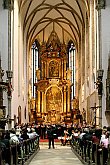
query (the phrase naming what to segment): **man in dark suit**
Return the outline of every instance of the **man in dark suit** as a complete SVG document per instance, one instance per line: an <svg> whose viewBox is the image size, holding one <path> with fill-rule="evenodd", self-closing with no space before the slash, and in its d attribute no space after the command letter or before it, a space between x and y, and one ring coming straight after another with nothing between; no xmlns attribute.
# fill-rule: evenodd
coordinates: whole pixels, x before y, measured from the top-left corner
<svg viewBox="0 0 110 165"><path fill-rule="evenodd" d="M53 150L55 148L54 145L54 130L53 126L49 125L48 124L47 131L47 135L49 142L49 150L51 147L51 141L52 143Z"/></svg>

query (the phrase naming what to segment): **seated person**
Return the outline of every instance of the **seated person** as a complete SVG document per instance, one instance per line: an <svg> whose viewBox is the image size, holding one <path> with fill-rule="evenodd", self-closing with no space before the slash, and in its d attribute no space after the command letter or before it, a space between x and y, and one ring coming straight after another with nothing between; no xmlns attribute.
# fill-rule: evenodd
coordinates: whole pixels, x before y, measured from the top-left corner
<svg viewBox="0 0 110 165"><path fill-rule="evenodd" d="M61 140L61 145L66 145L67 143L70 139L70 137L68 131L64 130L64 132L62 136L57 138Z"/></svg>

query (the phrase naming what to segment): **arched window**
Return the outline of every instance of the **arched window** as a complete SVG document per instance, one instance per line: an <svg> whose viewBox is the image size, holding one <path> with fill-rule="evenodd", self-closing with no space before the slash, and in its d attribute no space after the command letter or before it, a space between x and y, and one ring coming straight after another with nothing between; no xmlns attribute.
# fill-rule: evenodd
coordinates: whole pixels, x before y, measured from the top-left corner
<svg viewBox="0 0 110 165"><path fill-rule="evenodd" d="M38 50L39 46L37 43L37 41L35 41L32 45L31 51L32 49L31 56L32 61L31 59L32 62L32 66L31 64L32 68L32 97L36 98L35 97L35 88L34 84L37 82L36 71L37 69L38 71L39 65L39 50L38 52L39 48Z"/></svg>
<svg viewBox="0 0 110 165"><path fill-rule="evenodd" d="M75 47L72 41L69 47L69 59L68 57L69 61L68 60L69 65L68 66L71 71L71 84L72 82L71 90L72 90L71 94L71 98L72 100L75 96L75 85L76 81L75 77L76 73L76 55L75 57L76 53Z"/></svg>

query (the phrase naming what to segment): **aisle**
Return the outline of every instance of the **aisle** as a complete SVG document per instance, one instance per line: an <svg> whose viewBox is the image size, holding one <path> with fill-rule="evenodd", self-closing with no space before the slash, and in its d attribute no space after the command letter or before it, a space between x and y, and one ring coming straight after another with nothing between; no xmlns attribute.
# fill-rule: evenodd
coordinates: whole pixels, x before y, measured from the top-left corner
<svg viewBox="0 0 110 165"><path fill-rule="evenodd" d="M58 143L55 143L55 149L48 149L48 144L44 143L40 143L40 150L35 157L34 157L30 163L30 165L74 165L72 164L78 165L82 165L82 163L80 161L75 155L72 151L70 147L71 146L62 146Z"/></svg>

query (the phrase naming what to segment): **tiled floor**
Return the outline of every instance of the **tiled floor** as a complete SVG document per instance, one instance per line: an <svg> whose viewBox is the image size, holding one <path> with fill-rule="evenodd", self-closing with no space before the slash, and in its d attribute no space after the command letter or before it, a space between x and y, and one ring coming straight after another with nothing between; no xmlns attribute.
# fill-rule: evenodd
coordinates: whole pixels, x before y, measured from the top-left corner
<svg viewBox="0 0 110 165"><path fill-rule="evenodd" d="M48 143L40 143L40 149L36 156L34 157L30 163L30 165L74 165L72 164L77 165L82 165L82 163L80 161L72 151L70 146L61 146L59 142L58 145L56 142L55 146L55 149L48 149Z"/></svg>

